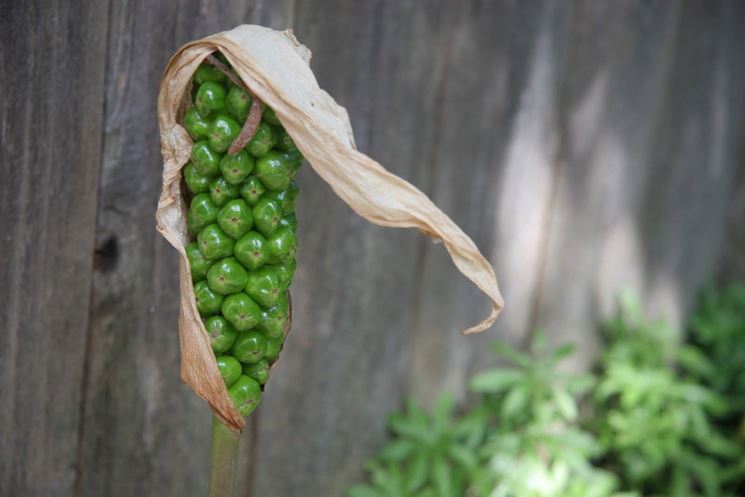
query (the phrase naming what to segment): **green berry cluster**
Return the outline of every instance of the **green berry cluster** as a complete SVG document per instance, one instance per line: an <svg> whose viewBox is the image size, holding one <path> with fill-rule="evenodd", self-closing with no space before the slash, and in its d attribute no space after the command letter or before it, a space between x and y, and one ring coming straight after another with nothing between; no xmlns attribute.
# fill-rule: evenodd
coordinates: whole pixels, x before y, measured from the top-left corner
<svg viewBox="0 0 745 497"><path fill-rule="evenodd" d="M265 106L254 136L241 150L231 155L227 151L242 129L252 104L252 95L232 83L220 69L205 63L194 74L194 106L185 113L184 125L194 141L190 162L183 170L184 181L191 195L187 219L189 233L194 241L185 247L191 269L197 306L210 338L220 372L239 412L246 417L257 407L272 362L276 360L283 343L289 316L288 290L295 271L297 245L294 206L299 189L292 179L304 159L270 108Z"/></svg>

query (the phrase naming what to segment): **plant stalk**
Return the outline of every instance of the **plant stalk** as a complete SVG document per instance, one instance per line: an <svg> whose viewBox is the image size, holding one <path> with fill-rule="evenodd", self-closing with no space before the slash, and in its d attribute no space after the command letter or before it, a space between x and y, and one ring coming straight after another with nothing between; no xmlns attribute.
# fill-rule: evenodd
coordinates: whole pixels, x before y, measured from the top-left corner
<svg viewBox="0 0 745 497"><path fill-rule="evenodd" d="M209 497L234 497L235 487L239 444L240 440L240 433L232 430L222 423L217 417L213 416L212 429L211 463L210 474Z"/></svg>

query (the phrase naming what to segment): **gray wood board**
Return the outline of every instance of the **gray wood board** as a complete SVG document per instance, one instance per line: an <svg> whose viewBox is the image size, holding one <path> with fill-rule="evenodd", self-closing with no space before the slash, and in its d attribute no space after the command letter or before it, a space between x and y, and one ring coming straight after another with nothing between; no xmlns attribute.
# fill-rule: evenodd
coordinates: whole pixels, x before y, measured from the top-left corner
<svg viewBox="0 0 745 497"><path fill-rule="evenodd" d="M0 495L72 495L76 479L82 380L85 368L86 332L89 318L90 284L93 260L103 96L103 72L105 57L106 4L93 3L74 10L61 4L43 6L28 1L3 5L0 17L0 60L4 69L0 73L0 144L0 231L3 241L0 253L0 315L4 326L0 338Z"/></svg>

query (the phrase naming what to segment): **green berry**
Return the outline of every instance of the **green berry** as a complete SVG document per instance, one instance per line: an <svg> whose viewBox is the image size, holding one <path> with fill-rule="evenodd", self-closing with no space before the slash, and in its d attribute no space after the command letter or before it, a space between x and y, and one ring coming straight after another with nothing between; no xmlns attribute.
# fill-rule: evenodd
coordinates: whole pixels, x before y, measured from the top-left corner
<svg viewBox="0 0 745 497"><path fill-rule="evenodd" d="M295 172L292 162L286 154L272 150L260 158L256 162L256 175L268 190L277 191L285 190L289 188Z"/></svg>
<svg viewBox="0 0 745 497"><path fill-rule="evenodd" d="M202 63L194 74L194 78L195 82L201 84L208 81L217 82L223 82L227 77L218 69L212 65L207 63Z"/></svg>
<svg viewBox="0 0 745 497"><path fill-rule="evenodd" d="M189 163L183 168L183 176L188 189L194 194L204 193L209 191L210 177L200 175L193 164Z"/></svg>
<svg viewBox="0 0 745 497"><path fill-rule="evenodd" d="M219 371L227 387L229 387L235 383L241 375L242 371L242 366L234 357L228 356L218 356L216 360Z"/></svg>
<svg viewBox="0 0 745 497"><path fill-rule="evenodd" d="M233 239L223 232L217 224L210 224L200 231L197 237L198 246L200 251L205 258L211 260L217 260L232 255L234 242Z"/></svg>
<svg viewBox="0 0 745 497"><path fill-rule="evenodd" d="M203 176L216 176L219 172L219 164L222 157L210 148L207 141L202 140L193 144L191 155L191 160L198 173Z"/></svg>
<svg viewBox="0 0 745 497"><path fill-rule="evenodd" d="M195 297L198 310L201 316L210 316L218 313L221 309L224 297L223 296L212 291L209 287L207 281L199 281L194 286Z"/></svg>
<svg viewBox="0 0 745 497"><path fill-rule="evenodd" d="M269 258L269 250L266 239L260 234L254 231L250 231L237 241L234 246L234 255L242 265L251 270L255 270L262 266Z"/></svg>
<svg viewBox="0 0 745 497"><path fill-rule="evenodd" d="M201 115L208 117L211 113L225 111L225 106L226 92L225 88L222 84L212 81L207 81L200 85L195 98L195 106Z"/></svg>
<svg viewBox="0 0 745 497"><path fill-rule="evenodd" d="M228 182L222 177L217 177L210 184L210 198L216 206L221 207L225 205L230 200L238 198L240 195L239 187Z"/></svg>
<svg viewBox="0 0 745 497"><path fill-rule="evenodd" d="M238 121L243 122L246 118L250 110L252 99L251 95L239 87L232 85L227 95L226 104L227 109Z"/></svg>
<svg viewBox="0 0 745 497"><path fill-rule="evenodd" d="M237 330L222 316L212 316L205 320L205 328L210 338L211 345L213 352L217 354L225 352L231 348L238 334Z"/></svg>
<svg viewBox="0 0 745 497"><path fill-rule="evenodd" d="M283 263L289 262L295 258L297 252L298 246L297 240L295 234L291 229L285 228L279 228L267 239L271 261L277 261Z"/></svg>
<svg viewBox="0 0 745 497"><path fill-rule="evenodd" d="M279 264L274 266L280 279L280 283L283 291L286 291L289 287L292 281L296 268L296 261L293 259L283 264Z"/></svg>
<svg viewBox="0 0 745 497"><path fill-rule="evenodd" d="M261 400L261 388L258 382L254 379L242 374L238 379L229 389L229 393L239 413L243 416L247 416L251 414L259 404Z"/></svg>
<svg viewBox="0 0 745 497"><path fill-rule="evenodd" d="M272 191L267 193L267 197L276 200L282 209L283 215L286 216L290 214L294 211L296 199L299 193L299 189L297 185L294 181L290 181L289 185L286 189L279 191Z"/></svg>
<svg viewBox="0 0 745 497"><path fill-rule="evenodd" d="M230 200L219 212L218 217L218 223L222 230L234 239L240 238L248 232L253 225L253 221L251 209L242 199Z"/></svg>
<svg viewBox="0 0 745 497"><path fill-rule="evenodd" d="M193 233L199 233L204 227L217 221L219 209L212 201L207 193L202 193L195 196L192 200L187 216L189 231Z"/></svg>
<svg viewBox="0 0 745 497"><path fill-rule="evenodd" d="M206 278L207 272L212 263L209 260L205 259L199 250L196 243L190 243L185 248L186 254L189 261L193 282L197 282Z"/></svg>
<svg viewBox="0 0 745 497"><path fill-rule="evenodd" d="M244 150L242 150L233 155L225 155L220 164L220 169L225 180L230 184L237 185L243 182L251 173L254 167L254 159Z"/></svg>
<svg viewBox="0 0 745 497"><path fill-rule="evenodd" d="M270 364L274 362L277 358L280 352L283 345L285 338L283 334L275 338L267 339L267 347L265 352L264 357Z"/></svg>
<svg viewBox="0 0 745 497"><path fill-rule="evenodd" d="M251 176L240 186L240 194L249 205L254 206L259 200L266 190L260 180L255 176Z"/></svg>
<svg viewBox="0 0 745 497"><path fill-rule="evenodd" d="M293 151L287 152L284 154L290 161L292 165L295 172L301 167L304 159L303 155L302 155L298 149Z"/></svg>
<svg viewBox="0 0 745 497"><path fill-rule="evenodd" d="M261 198L252 209L254 224L257 230L266 236L271 236L277 228L279 222L282 216L281 208L277 202L269 198Z"/></svg>
<svg viewBox="0 0 745 497"><path fill-rule="evenodd" d="M269 374L269 363L263 359L258 362L251 364L245 364L242 366L243 374L249 377L254 379L261 385L265 384L268 378Z"/></svg>
<svg viewBox="0 0 745 497"><path fill-rule="evenodd" d="M242 292L230 295L224 299L221 308L223 316L239 331L245 331L254 327L261 321L262 313L261 308L246 294Z"/></svg>
<svg viewBox="0 0 745 497"><path fill-rule="evenodd" d="M283 128L278 131L278 140L277 147L285 152L293 152L298 150L294 142L287 132Z"/></svg>
<svg viewBox="0 0 745 497"><path fill-rule="evenodd" d="M257 327L258 330L262 332L267 339L274 339L283 336L288 322L289 316L288 309L280 304L271 307L262 313L262 317L261 321Z"/></svg>
<svg viewBox="0 0 745 497"><path fill-rule="evenodd" d="M265 106L262 113L262 119L268 123L276 126L280 126L281 124L275 113L273 109L268 106Z"/></svg>
<svg viewBox="0 0 745 497"><path fill-rule="evenodd" d="M297 227L297 221L294 211L288 215L282 218L279 222L278 226L286 228L295 231Z"/></svg>
<svg viewBox="0 0 745 497"><path fill-rule="evenodd" d="M271 307L277 304L282 294L280 278L275 268L268 266L263 267L249 274L245 288L246 293L255 301L265 308Z"/></svg>
<svg viewBox="0 0 745 497"><path fill-rule="evenodd" d="M207 138L208 136L210 125L209 121L202 116L194 106L186 112L184 119L185 128L194 140L202 140Z"/></svg>
<svg viewBox="0 0 745 497"><path fill-rule="evenodd" d="M247 145L246 148L254 157L260 157L268 153L277 143L277 134L271 126L263 122L261 122L258 126L254 136Z"/></svg>
<svg viewBox="0 0 745 497"><path fill-rule="evenodd" d="M240 132L241 128L240 124L230 116L226 115L219 115L214 120L210 126L208 141L209 145L214 151L222 153L228 150L228 149Z"/></svg>
<svg viewBox="0 0 745 497"><path fill-rule="evenodd" d="M248 282L249 274L239 262L233 257L227 257L217 262L210 267L207 273L207 280L210 287L215 292L223 295L227 295L241 291Z"/></svg>
<svg viewBox="0 0 745 497"><path fill-rule="evenodd" d="M267 340L260 332L253 330L249 330L239 334L231 349L232 355L239 361L243 363L255 363L261 360L265 353L267 345Z"/></svg>

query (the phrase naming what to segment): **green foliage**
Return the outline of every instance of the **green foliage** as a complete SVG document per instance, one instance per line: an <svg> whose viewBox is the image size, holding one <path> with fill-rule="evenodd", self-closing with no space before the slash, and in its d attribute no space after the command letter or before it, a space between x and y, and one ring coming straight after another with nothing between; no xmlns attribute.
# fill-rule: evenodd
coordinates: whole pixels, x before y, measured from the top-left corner
<svg viewBox="0 0 745 497"><path fill-rule="evenodd" d="M741 414L745 411L745 283L731 285L720 292L710 288L703 293L699 309L691 321L692 344L681 351L681 362L691 377L717 391L726 397L728 410L724 415L726 419L745 428ZM745 433L741 432L738 437L745 440Z"/></svg>
<svg viewBox="0 0 745 497"><path fill-rule="evenodd" d="M680 373L676 359L679 348L670 340L671 332L661 323L644 322L638 302L626 294L622 299L621 313L604 327L607 344L601 360L602 379L594 393L594 429L606 453L606 460L630 487L672 496L703 495L709 497L722 495L727 482L726 472L721 470L743 451L722 433L714 420L728 410L727 402L721 394L709 386L696 382ZM711 359L691 344L685 348L687 355L697 354L698 364L708 369L716 368Z"/></svg>
<svg viewBox="0 0 745 497"><path fill-rule="evenodd" d="M454 405L451 398L443 397L432 415L427 414L410 401L405 412L391 415L388 425L396 438L384 448L376 459L369 462L367 468L371 476L371 484L352 487L348 493L349 497L462 497L467 491L472 495L488 495L478 491L477 487L485 471L483 458L479 454L479 450L484 441L486 429L485 409L476 409L460 417L454 417Z"/></svg>
<svg viewBox="0 0 745 497"><path fill-rule="evenodd" d="M445 396L431 415L410 402L404 412L390 416L391 441L367 466L370 482L351 487L347 497L721 497L742 495L745 482L745 419L745 285L734 285L719 293L708 290L691 322L690 342L678 344L674 332L662 323L644 320L639 302L629 294L622 294L619 314L602 326L606 343L596 375L566 373L559 365L574 352L570 344L551 349L542 335L537 334L526 353L498 342L493 349L510 364L482 372L471 379L470 388L480 399L469 411L457 414L451 398Z"/></svg>

